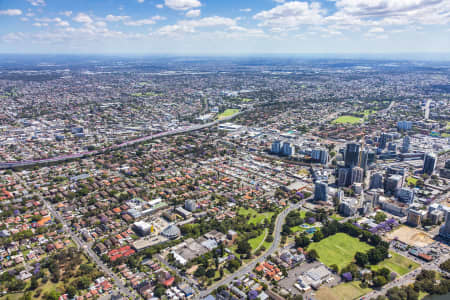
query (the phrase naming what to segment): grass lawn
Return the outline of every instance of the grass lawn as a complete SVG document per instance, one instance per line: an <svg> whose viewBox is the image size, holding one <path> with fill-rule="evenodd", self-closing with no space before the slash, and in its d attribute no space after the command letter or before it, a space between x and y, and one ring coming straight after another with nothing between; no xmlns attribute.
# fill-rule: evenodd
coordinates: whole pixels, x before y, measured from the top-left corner
<svg viewBox="0 0 450 300"><path fill-rule="evenodd" d="M428 293L424 292L425 291L420 291L419 294L418 299L421 300L427 296L428 296Z"/></svg>
<svg viewBox="0 0 450 300"><path fill-rule="evenodd" d="M274 213L275 212L271 212L259 213L255 210L252 208L246 209L242 207L241 207L238 212L239 215L241 215L245 216L250 215L251 216L248 222L250 225L250 223L255 224L259 224L265 221L264 220L264 219L268 219L269 222L271 218Z"/></svg>
<svg viewBox="0 0 450 300"><path fill-rule="evenodd" d="M218 115L218 119L220 119L231 116L239 112L239 110L237 109L226 109L225 111Z"/></svg>
<svg viewBox="0 0 450 300"><path fill-rule="evenodd" d="M413 177L407 177L407 178L406 180L408 185L412 184L413 185L415 186L417 183L418 179L417 179Z"/></svg>
<svg viewBox="0 0 450 300"><path fill-rule="evenodd" d="M346 300L355 299L360 297L370 292L372 290L369 288L360 288L360 281L352 281L354 282L343 283L331 288L324 286L320 288L316 294L316 298L320 300Z"/></svg>
<svg viewBox="0 0 450 300"><path fill-rule="evenodd" d="M244 102L249 102L253 101L253 99L247 98L242 98L241 101Z"/></svg>
<svg viewBox="0 0 450 300"><path fill-rule="evenodd" d="M332 123L337 124L353 124L360 123L364 120L361 118L360 118L352 116L347 116L343 115L345 116L341 116L332 122Z"/></svg>
<svg viewBox="0 0 450 300"><path fill-rule="evenodd" d="M334 220L339 221L345 218L337 214L334 214L330 217Z"/></svg>
<svg viewBox="0 0 450 300"><path fill-rule="evenodd" d="M372 267L373 270L377 270L383 267L385 267L394 272L395 272L401 276L417 268L418 268L419 264L401 255L394 252L389 253L393 256L390 258L386 259L375 266ZM408 267L411 265L411 268Z"/></svg>
<svg viewBox="0 0 450 300"><path fill-rule="evenodd" d="M256 251L262 244L265 239L267 233L267 229L265 229L260 235L256 237L249 240L248 241L251 246L253 251Z"/></svg>
<svg viewBox="0 0 450 300"><path fill-rule="evenodd" d="M338 233L336 234L324 239L317 243L311 243L307 250L315 249L319 256L319 260L323 263L328 266L335 264L339 267L340 270L351 262L353 261L356 252L366 252L373 247L365 243L361 242L356 238L350 236L344 233Z"/></svg>

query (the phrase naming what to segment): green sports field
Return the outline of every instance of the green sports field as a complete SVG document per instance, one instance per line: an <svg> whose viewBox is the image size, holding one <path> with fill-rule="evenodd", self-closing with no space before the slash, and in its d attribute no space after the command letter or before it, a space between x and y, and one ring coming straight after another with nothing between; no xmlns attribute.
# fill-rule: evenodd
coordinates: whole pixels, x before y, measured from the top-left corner
<svg viewBox="0 0 450 300"><path fill-rule="evenodd" d="M220 114L218 116L219 120L220 119L231 116L239 112L239 110L237 109L228 109L226 110Z"/></svg>
<svg viewBox="0 0 450 300"><path fill-rule="evenodd" d="M356 299L366 294L372 290L369 288L362 288L358 285L360 285L360 281L351 281L353 282L343 283L331 288L327 286L322 286L315 295L318 300L347 300Z"/></svg>
<svg viewBox="0 0 450 300"><path fill-rule="evenodd" d="M366 252L373 247L365 243L359 241L359 239L350 236L344 233L338 233L336 234L324 239L317 243L313 243L308 247L308 251L312 249L316 250L319 256L319 260L323 263L328 266L335 264L339 267L340 270L351 262L353 261L356 252Z"/></svg>
<svg viewBox="0 0 450 300"><path fill-rule="evenodd" d="M332 123L337 124L355 124L360 123L364 120L362 118L351 116L340 116L340 117L333 121Z"/></svg>

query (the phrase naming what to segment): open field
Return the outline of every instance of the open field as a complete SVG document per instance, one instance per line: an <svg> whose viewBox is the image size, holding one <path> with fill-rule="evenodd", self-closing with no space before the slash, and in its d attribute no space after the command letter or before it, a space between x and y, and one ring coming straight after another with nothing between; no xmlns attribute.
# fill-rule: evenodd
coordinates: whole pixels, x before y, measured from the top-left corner
<svg viewBox="0 0 450 300"><path fill-rule="evenodd" d="M371 291L371 288L362 288L359 286L360 282L358 281L351 281L353 282L343 283L331 288L326 286L321 287L316 294L316 298L319 300L349 300L358 298Z"/></svg>
<svg viewBox="0 0 450 300"><path fill-rule="evenodd" d="M352 116L340 116L340 117L333 121L332 123L337 124L353 124L360 123L364 120L361 118L360 118Z"/></svg>
<svg viewBox="0 0 450 300"><path fill-rule="evenodd" d="M309 245L308 250L315 249L319 256L319 260L323 263L328 266L335 264L341 269L346 266L353 261L356 252L366 252L373 247L365 243L361 242L356 238L350 236L344 233L338 233L336 234L324 239L317 243L313 243Z"/></svg>
<svg viewBox="0 0 450 300"><path fill-rule="evenodd" d="M241 215L245 216L250 215L251 216L248 222L248 223L257 224L264 222L264 219L268 219L269 222L271 218L274 213L275 212L271 212L259 213L255 210L251 208L247 209L241 207L238 212L239 215Z"/></svg>
<svg viewBox="0 0 450 300"><path fill-rule="evenodd" d="M265 229L260 235L252 239L248 240L248 241L251 246L253 251L255 251L261 246L262 246L265 239L267 233L267 229Z"/></svg>
<svg viewBox="0 0 450 300"><path fill-rule="evenodd" d="M386 259L375 266L372 266L372 270L376 270L380 269L384 267L388 268L391 271L395 272L401 276L402 276L407 273L418 268L419 264L401 255L394 252L390 252L390 253L392 257L387 259Z"/></svg>
<svg viewBox="0 0 450 300"><path fill-rule="evenodd" d="M220 119L231 116L239 112L239 110L237 109L226 109L225 111L218 115L218 119Z"/></svg>
<svg viewBox="0 0 450 300"><path fill-rule="evenodd" d="M397 229L387 234L386 237L389 240L396 238L402 242L413 246L420 247L424 247L433 243L433 239L425 233L417 229L406 226L402 226Z"/></svg>

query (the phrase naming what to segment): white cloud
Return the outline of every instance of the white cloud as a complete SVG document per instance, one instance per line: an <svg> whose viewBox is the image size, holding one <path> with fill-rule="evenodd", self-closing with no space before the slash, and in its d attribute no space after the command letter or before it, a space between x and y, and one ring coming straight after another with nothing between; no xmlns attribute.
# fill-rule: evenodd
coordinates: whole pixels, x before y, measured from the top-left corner
<svg viewBox="0 0 450 300"><path fill-rule="evenodd" d="M55 25L62 27L68 27L70 26L69 22L65 21L61 21L59 22Z"/></svg>
<svg viewBox="0 0 450 300"><path fill-rule="evenodd" d="M250 12L253 10L250 8L243 8L245 9L240 9L241 12Z"/></svg>
<svg viewBox="0 0 450 300"><path fill-rule="evenodd" d="M44 0L26 0L33 6L45 6L46 4Z"/></svg>
<svg viewBox="0 0 450 300"><path fill-rule="evenodd" d="M32 24L33 26L38 27L44 27L48 26L48 23L47 23L36 22Z"/></svg>
<svg viewBox="0 0 450 300"><path fill-rule="evenodd" d="M187 18L188 17L192 18L195 17L199 17L201 13L202 12L198 9L192 9L194 10L190 10L185 14Z"/></svg>
<svg viewBox="0 0 450 300"><path fill-rule="evenodd" d="M157 3L156 8L161 9L165 6L162 4L158 4Z"/></svg>
<svg viewBox="0 0 450 300"><path fill-rule="evenodd" d="M320 24L324 22L324 16L325 12L321 7L319 3L312 3L310 4L306 2L292 1L294 2L288 2L281 5L277 6L270 10L260 12L253 16L254 19L261 21L260 26L266 26L276 28L295 29L301 25Z"/></svg>
<svg viewBox="0 0 450 300"><path fill-rule="evenodd" d="M151 25L156 23L155 20L151 19L143 19L139 20L131 21L124 22L125 25L130 26L138 26L147 25Z"/></svg>
<svg viewBox="0 0 450 300"><path fill-rule="evenodd" d="M112 22L125 21L129 19L131 17L127 16L114 15L108 14L110 15L107 15L105 19L108 21Z"/></svg>
<svg viewBox="0 0 450 300"><path fill-rule="evenodd" d="M195 33L197 28L224 26L229 27L236 26L236 21L233 19L216 16L212 17L208 17L196 20L184 20L180 21L173 25L169 25L161 27L158 31L158 34L163 35L169 35L187 33Z"/></svg>
<svg viewBox="0 0 450 300"><path fill-rule="evenodd" d="M84 13L78 13L76 17L73 18L74 21L81 23L91 23L94 21L91 18L91 17Z"/></svg>
<svg viewBox="0 0 450 300"><path fill-rule="evenodd" d="M138 3L144 3L144 0L137 0Z"/></svg>
<svg viewBox="0 0 450 300"><path fill-rule="evenodd" d="M22 11L19 9L9 9L5 10L0 10L0 15L13 16L15 16L22 15Z"/></svg>
<svg viewBox="0 0 450 300"><path fill-rule="evenodd" d="M373 28L372 28L367 32L372 33L383 33L385 31L384 28L380 27L375 27Z"/></svg>
<svg viewBox="0 0 450 300"><path fill-rule="evenodd" d="M60 12L60 14L66 16L66 17L70 17L72 15L72 11L62 11L64 12Z"/></svg>
<svg viewBox="0 0 450 300"><path fill-rule="evenodd" d="M14 42L23 40L25 38L26 34L22 32L19 32L15 33L9 33L2 36L1 39L7 42Z"/></svg>
<svg viewBox="0 0 450 300"><path fill-rule="evenodd" d="M150 18L138 20L134 20L126 21L123 23L128 26L136 26L151 25L156 23L156 21L165 20L165 17L164 17L157 15Z"/></svg>
<svg viewBox="0 0 450 300"><path fill-rule="evenodd" d="M165 0L165 5L170 8L176 10L188 10L194 8L200 7L201 6L201 2L197 0Z"/></svg>
<svg viewBox="0 0 450 300"><path fill-rule="evenodd" d="M286 1L284 0L274 0L274 2L280 3L284 3Z"/></svg>

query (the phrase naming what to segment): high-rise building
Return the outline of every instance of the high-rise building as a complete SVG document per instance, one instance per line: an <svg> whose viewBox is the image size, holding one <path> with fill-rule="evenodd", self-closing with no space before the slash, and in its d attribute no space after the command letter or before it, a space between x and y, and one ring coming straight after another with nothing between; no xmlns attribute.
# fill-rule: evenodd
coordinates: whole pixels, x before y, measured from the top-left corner
<svg viewBox="0 0 450 300"><path fill-rule="evenodd" d="M397 197L399 201L406 203L413 203L414 199L414 191L408 188L402 188L397 191Z"/></svg>
<svg viewBox="0 0 450 300"><path fill-rule="evenodd" d="M398 123L397 121L397 126L398 130L403 131L401 130L406 131L413 129L412 128L412 122L410 121L399 121Z"/></svg>
<svg viewBox="0 0 450 300"><path fill-rule="evenodd" d="M351 179L350 184L357 183L362 183L363 181L364 170L362 168L358 167L355 167L351 169Z"/></svg>
<svg viewBox="0 0 450 300"><path fill-rule="evenodd" d="M281 150L281 142L278 140L277 140L273 142L271 148L271 152L274 154L280 154Z"/></svg>
<svg viewBox="0 0 450 300"><path fill-rule="evenodd" d="M368 167L369 162L369 150L367 149L365 149L361 151L360 156L360 167L364 170L364 174L366 172Z"/></svg>
<svg viewBox="0 0 450 300"><path fill-rule="evenodd" d="M382 188L383 186L383 178L382 174L378 173L375 173L371 176L370 181L370 189L375 189Z"/></svg>
<svg viewBox="0 0 450 300"><path fill-rule="evenodd" d="M409 152L410 142L410 138L409 136L405 136L403 139L402 147L401 152L403 153L407 153Z"/></svg>
<svg viewBox="0 0 450 300"><path fill-rule="evenodd" d="M391 141L388 145L388 151L392 152L396 152L397 148L397 144L392 142Z"/></svg>
<svg viewBox="0 0 450 300"><path fill-rule="evenodd" d="M323 149L316 149L312 150L311 154L311 158L315 161L319 162L322 164L326 164L328 161L328 152L327 150L322 148Z"/></svg>
<svg viewBox="0 0 450 300"><path fill-rule="evenodd" d="M379 139L378 148L382 150L384 150L386 147L388 142L391 141L392 141L393 137L391 134L383 133L382 133Z"/></svg>
<svg viewBox="0 0 450 300"><path fill-rule="evenodd" d="M315 185L314 196L314 200L321 201L327 201L328 189L328 184L320 181L316 181Z"/></svg>
<svg viewBox="0 0 450 300"><path fill-rule="evenodd" d="M340 168L338 171L338 186L342 187L347 186L348 176L349 178L350 169L348 168Z"/></svg>
<svg viewBox="0 0 450 300"><path fill-rule="evenodd" d="M369 165L373 163L375 163L376 159L376 153L373 151L369 151L368 154L368 159L367 164Z"/></svg>
<svg viewBox="0 0 450 300"><path fill-rule="evenodd" d="M447 179L450 179L450 160L447 160L445 163L445 167L440 169L440 176Z"/></svg>
<svg viewBox="0 0 450 300"><path fill-rule="evenodd" d="M437 158L435 154L433 153L427 153L424 158L423 173L425 173L429 175L432 175L434 171L436 166Z"/></svg>
<svg viewBox="0 0 450 300"><path fill-rule="evenodd" d="M446 211L445 222L442 227L441 227L439 231L439 235L447 239L450 239L450 211Z"/></svg>
<svg viewBox="0 0 450 300"><path fill-rule="evenodd" d="M385 192L388 193L395 194L398 189L402 188L403 177L400 175L392 175L388 177L385 182Z"/></svg>
<svg viewBox="0 0 450 300"><path fill-rule="evenodd" d="M358 166L359 159L360 145L356 143L351 143L347 144L345 153L344 157L345 165L346 168L352 168L356 166Z"/></svg>
<svg viewBox="0 0 450 300"><path fill-rule="evenodd" d="M281 150L281 154L285 156L292 156L294 153L294 151L289 142L284 142Z"/></svg>

